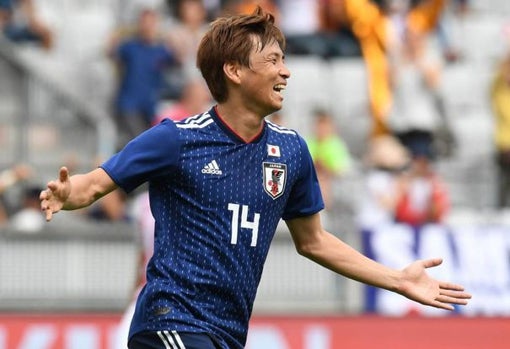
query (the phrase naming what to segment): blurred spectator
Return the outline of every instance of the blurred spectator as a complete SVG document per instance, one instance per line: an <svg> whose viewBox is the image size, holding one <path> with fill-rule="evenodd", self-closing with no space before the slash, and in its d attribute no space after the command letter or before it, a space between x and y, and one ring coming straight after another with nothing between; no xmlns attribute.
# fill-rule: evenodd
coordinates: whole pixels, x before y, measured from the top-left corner
<svg viewBox="0 0 510 349"><path fill-rule="evenodd" d="M196 55L199 43L208 27L208 21L206 9L202 0L181 0L177 2L176 23L169 28L170 42L182 65L182 69L178 69L182 76L182 80L192 79L201 76L199 71L196 66ZM181 88L184 83L184 81L180 84Z"/></svg>
<svg viewBox="0 0 510 349"><path fill-rule="evenodd" d="M29 178L32 173L32 169L28 165L22 164L17 164L0 172L0 226L6 223L9 217L9 208L6 206L3 194L8 189L12 187L16 184L21 182Z"/></svg>
<svg viewBox="0 0 510 349"><path fill-rule="evenodd" d="M202 0L203 3L206 10L207 14L208 21L211 21L215 19L221 14L222 10L222 6L225 1L226 0Z"/></svg>
<svg viewBox="0 0 510 349"><path fill-rule="evenodd" d="M349 170L352 162L348 147L342 138L332 116L328 111L321 109L316 109L313 114L314 120L314 125L313 134L306 139L317 173L326 209L327 210L332 208L334 196L332 185L335 179Z"/></svg>
<svg viewBox="0 0 510 349"><path fill-rule="evenodd" d="M510 206L510 115L510 51L501 61L495 73L491 83L490 96L494 118L494 136L496 157L497 179L496 189L497 191L497 208L504 208Z"/></svg>
<svg viewBox="0 0 510 349"><path fill-rule="evenodd" d="M435 170L433 164L434 153L433 155L431 138L426 134L415 134L403 139L403 143L411 151L412 157L409 169L400 179L399 183L400 189L399 199L395 208L395 220L400 223L408 224L414 227L420 227L426 224L433 223L443 223L445 218L448 213L450 204L449 195L443 180Z"/></svg>
<svg viewBox="0 0 510 349"><path fill-rule="evenodd" d="M154 120L154 124L160 123L163 119L168 118L175 121L178 121L190 116L198 114L209 108L213 102L212 97L206 84L202 77L196 77L188 81L184 87L181 95L178 101L162 111Z"/></svg>
<svg viewBox="0 0 510 349"><path fill-rule="evenodd" d="M454 20L462 21L470 11L470 0L453 0L448 2L450 5L448 9L443 15L438 23L436 30L439 41L442 51L444 60L448 63L452 63L456 62L462 58L462 53L457 42L454 38L451 28Z"/></svg>
<svg viewBox="0 0 510 349"><path fill-rule="evenodd" d="M114 222L119 221L128 221L127 208L127 202L128 198L126 194L121 191L117 190L106 195L86 210L88 218L92 219L96 221Z"/></svg>
<svg viewBox="0 0 510 349"><path fill-rule="evenodd" d="M387 117L390 109L392 97L392 84L388 59L388 50L390 45L397 41L404 29L417 33L429 33L435 29L443 11L445 0L429 0L421 1L413 7L410 0L382 0L378 1L366 0L328 0L336 4L335 9L336 17L347 25L358 39L366 65L369 78L369 89L370 105L372 113L372 127L371 134L375 135L388 133Z"/></svg>
<svg viewBox="0 0 510 349"><path fill-rule="evenodd" d="M420 139L425 139L433 145L438 144L435 137L441 137L443 141L441 150L443 154L450 154L454 145L454 139L442 103L442 98L439 88L441 77L441 66L438 56L438 52L433 50L427 45L428 35L420 32L415 31L408 27L404 27L399 40L395 40L388 48L389 66L392 91L392 101L389 107L387 121L390 131L400 139L411 137L415 134L424 135Z"/></svg>
<svg viewBox="0 0 510 349"><path fill-rule="evenodd" d="M365 190L360 201L357 217L358 224L363 231L370 231L373 229L394 223L395 211L400 193L399 178L410 162L410 155L408 150L397 139L390 135L382 135L371 139L364 160L365 166L364 180L365 186Z"/></svg>
<svg viewBox="0 0 510 349"><path fill-rule="evenodd" d="M242 14L249 14L253 13L257 6L260 6L264 11L272 14L275 18L275 23L280 26L280 9L275 0L238 0L233 2L231 6L235 13Z"/></svg>
<svg viewBox="0 0 510 349"><path fill-rule="evenodd" d="M296 55L316 55L325 58L344 56L358 56L361 54L358 41L344 21L336 16L339 4L335 1L328 0L324 1L308 0L280 0L278 3L280 10L280 18L281 28L286 37L287 44L286 53Z"/></svg>
<svg viewBox="0 0 510 349"><path fill-rule="evenodd" d="M325 0L321 2L322 6L320 8L321 37L327 44L328 49L327 56L358 57L362 55L359 39L354 34L352 28L346 23L345 18L340 1L336 0Z"/></svg>
<svg viewBox="0 0 510 349"><path fill-rule="evenodd" d="M141 9L150 9L158 13L162 16L168 17L172 17L174 13L173 6L168 6L173 4L176 0L126 0L122 2L122 6L117 6L116 13L117 13L116 17L118 26L123 28L127 27L131 27L137 20L139 16Z"/></svg>
<svg viewBox="0 0 510 349"><path fill-rule="evenodd" d="M238 0L223 0L221 6L220 10L218 13L218 17L222 17L230 15L236 13L237 9L236 7L238 3Z"/></svg>
<svg viewBox="0 0 510 349"><path fill-rule="evenodd" d="M164 72L171 66L177 64L177 60L175 54L166 42L162 40L159 31L159 15L156 11L149 9L142 9L139 15L135 34L122 40L116 33L110 41L109 52L117 64L120 77L119 85L115 102L115 117L119 133L120 144L117 146L121 147L134 137L150 127L156 114L156 109L165 88Z"/></svg>
<svg viewBox="0 0 510 349"><path fill-rule="evenodd" d="M320 14L320 2L313 0L280 0L279 4L281 11L281 28L286 37L286 53L296 55L316 55L324 57L328 55L329 49L327 43L322 38L320 34L321 26L319 12Z"/></svg>
<svg viewBox="0 0 510 349"><path fill-rule="evenodd" d="M0 27L5 37L14 42L35 42L39 43L46 49L50 49L53 45L53 34L47 25L40 20L37 14L34 2L31 0L0 0Z"/></svg>
<svg viewBox="0 0 510 349"><path fill-rule="evenodd" d="M228 0L199 0L199 1L204 9L206 14L206 22L209 22L215 19L222 14L223 9ZM166 2L167 6L170 10L171 16L176 18L178 17L179 7L182 1L183 0L163 0ZM231 2L238 2L235 0Z"/></svg>
<svg viewBox="0 0 510 349"><path fill-rule="evenodd" d="M30 166L23 164L18 164L11 167L0 172L0 194L13 185L28 178L32 175L32 170Z"/></svg>
<svg viewBox="0 0 510 349"><path fill-rule="evenodd" d="M9 218L9 226L18 232L27 233L37 233L42 229L45 223L45 218L40 209L40 205L39 196L41 192L41 185L32 185L24 188L21 203L21 207Z"/></svg>

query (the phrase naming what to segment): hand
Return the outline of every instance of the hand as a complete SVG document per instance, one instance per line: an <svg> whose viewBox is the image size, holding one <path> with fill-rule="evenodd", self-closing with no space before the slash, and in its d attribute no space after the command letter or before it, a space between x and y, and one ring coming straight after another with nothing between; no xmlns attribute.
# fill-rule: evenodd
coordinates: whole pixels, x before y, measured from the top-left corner
<svg viewBox="0 0 510 349"><path fill-rule="evenodd" d="M46 217L46 221L50 221L52 219L53 213L56 213L61 210L70 194L71 190L71 184L67 167L62 167L59 172L59 179L48 182L47 189L42 191L39 198L41 202L41 210L45 212Z"/></svg>
<svg viewBox="0 0 510 349"><path fill-rule="evenodd" d="M422 304L431 306L447 310L454 310L453 305L466 305L471 295L465 292L462 286L452 283L439 281L429 277L426 272L427 268L438 266L442 263L442 259L438 259L421 260L414 262L402 270L403 278L403 284L400 290L400 293L410 299L418 302Z"/></svg>

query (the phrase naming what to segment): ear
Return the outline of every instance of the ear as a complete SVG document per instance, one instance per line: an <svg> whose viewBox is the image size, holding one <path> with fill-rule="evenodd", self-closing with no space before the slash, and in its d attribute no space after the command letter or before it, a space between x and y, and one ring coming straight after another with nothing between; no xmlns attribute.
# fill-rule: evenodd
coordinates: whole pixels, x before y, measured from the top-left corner
<svg viewBox="0 0 510 349"><path fill-rule="evenodd" d="M241 82L241 72L240 65L237 63L228 63L228 62L223 64L223 70L225 74L227 79L231 81L235 84L240 84Z"/></svg>

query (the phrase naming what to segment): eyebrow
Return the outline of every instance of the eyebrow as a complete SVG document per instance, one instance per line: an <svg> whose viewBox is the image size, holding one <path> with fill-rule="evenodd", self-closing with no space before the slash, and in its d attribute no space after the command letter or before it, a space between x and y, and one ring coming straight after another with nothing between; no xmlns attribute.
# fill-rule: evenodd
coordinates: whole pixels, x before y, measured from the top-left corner
<svg viewBox="0 0 510 349"><path fill-rule="evenodd" d="M267 55L268 58L279 58L284 59L285 57L285 55L281 53L277 52L272 52Z"/></svg>

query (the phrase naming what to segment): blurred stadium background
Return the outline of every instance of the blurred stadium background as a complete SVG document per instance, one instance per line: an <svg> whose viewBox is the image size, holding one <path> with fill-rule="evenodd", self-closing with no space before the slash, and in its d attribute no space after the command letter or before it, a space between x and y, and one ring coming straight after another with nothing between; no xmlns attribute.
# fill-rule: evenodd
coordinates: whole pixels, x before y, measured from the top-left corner
<svg viewBox="0 0 510 349"><path fill-rule="evenodd" d="M289 234L278 231L270 253L256 303L249 347L266 349L387 348L506 348L510 340L510 289L510 213L494 209L495 195L493 156L493 121L488 94L489 83L496 64L508 48L501 31L510 18L510 2L506 0L472 0L472 12L461 22L452 21L453 32L463 54L463 60L445 67L443 82L447 107L460 147L454 158L439 162L438 169L446 180L452 195L453 210L448 224L459 228L460 239L465 243L457 278L475 294L472 306L446 317L441 315L392 317L364 313L364 286L337 276L296 255ZM40 185L53 178L61 165L72 161L77 172L93 168L97 159L114 153L115 130L109 115L109 105L115 85L114 73L104 51L105 40L118 24L129 2L118 0L35 0L39 13L55 32L57 45L50 52L28 45L16 45L0 37L0 169L22 162L35 167ZM0 349L107 349L112 348L116 323L132 296L140 245L135 229L127 223L93 223L74 213L59 215L38 234L22 234L7 227L0 230ZM340 57L327 60L313 56L287 56L287 63L293 74L286 95L284 114L288 125L306 135L312 120L299 115L309 115L318 103L331 107L342 129L342 134L357 159L362 155L370 121L365 67L361 57ZM361 249L361 238L353 219L362 177L357 169L334 185L338 211L331 219L341 238Z"/></svg>

